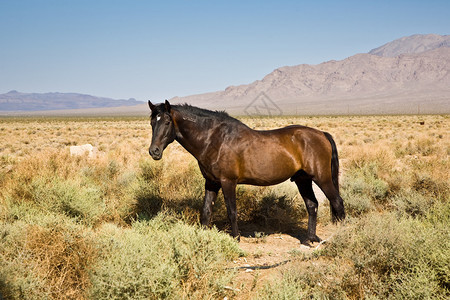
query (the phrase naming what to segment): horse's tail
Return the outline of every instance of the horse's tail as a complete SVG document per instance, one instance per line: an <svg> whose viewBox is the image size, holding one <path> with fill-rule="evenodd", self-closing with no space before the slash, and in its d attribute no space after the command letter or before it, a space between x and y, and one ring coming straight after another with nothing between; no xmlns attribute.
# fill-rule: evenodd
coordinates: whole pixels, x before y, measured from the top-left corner
<svg viewBox="0 0 450 300"><path fill-rule="evenodd" d="M331 165L331 172L333 185L334 185L338 193L339 193L339 179L338 181L339 173L339 166L338 153L337 148L332 136L328 133L324 131L324 134L330 143L332 148Z"/></svg>

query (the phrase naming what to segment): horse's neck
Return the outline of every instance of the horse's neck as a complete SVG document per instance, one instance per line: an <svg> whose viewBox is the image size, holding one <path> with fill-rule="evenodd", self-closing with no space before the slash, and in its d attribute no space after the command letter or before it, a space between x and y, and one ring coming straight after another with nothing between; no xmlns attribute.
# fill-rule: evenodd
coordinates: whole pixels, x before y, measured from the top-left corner
<svg viewBox="0 0 450 300"><path fill-rule="evenodd" d="M188 114L184 114L179 111L174 111L173 117L175 125L176 136L176 140L189 152L197 158L204 146L205 142L207 138L207 134L203 132L204 130L203 126L200 126L200 120L194 116Z"/></svg>

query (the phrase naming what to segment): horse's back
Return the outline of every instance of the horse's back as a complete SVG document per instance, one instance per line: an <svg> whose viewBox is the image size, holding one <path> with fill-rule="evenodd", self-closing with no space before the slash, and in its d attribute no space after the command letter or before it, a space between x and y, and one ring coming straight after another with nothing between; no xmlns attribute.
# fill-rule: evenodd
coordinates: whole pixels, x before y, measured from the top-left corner
<svg viewBox="0 0 450 300"><path fill-rule="evenodd" d="M272 142L279 142L279 145L283 147L291 147L295 149L300 149L301 151L305 151L308 149L318 151L321 149L328 152L331 150L331 146L324 132L317 129L305 126L299 125L291 125L289 126L272 130L256 131L257 139L268 140L272 140Z"/></svg>

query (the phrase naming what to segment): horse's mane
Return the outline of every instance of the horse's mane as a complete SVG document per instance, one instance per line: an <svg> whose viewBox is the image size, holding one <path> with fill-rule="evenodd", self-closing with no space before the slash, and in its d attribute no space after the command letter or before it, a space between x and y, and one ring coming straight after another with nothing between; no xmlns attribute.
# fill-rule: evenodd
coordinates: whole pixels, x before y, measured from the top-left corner
<svg viewBox="0 0 450 300"><path fill-rule="evenodd" d="M225 122L236 123L243 124L240 121L230 116L227 112L223 111L213 111L197 107L187 104L183 104L181 105L173 105L174 108L185 114L186 114L202 118L216 119Z"/></svg>

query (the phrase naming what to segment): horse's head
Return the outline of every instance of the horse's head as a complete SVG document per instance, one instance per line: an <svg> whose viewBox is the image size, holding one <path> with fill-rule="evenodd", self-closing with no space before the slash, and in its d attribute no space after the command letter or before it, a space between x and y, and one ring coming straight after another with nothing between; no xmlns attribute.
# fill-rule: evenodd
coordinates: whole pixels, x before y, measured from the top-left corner
<svg viewBox="0 0 450 300"><path fill-rule="evenodd" d="M175 137L175 130L171 113L171 108L170 103L166 100L164 104L153 105L149 100L148 103L152 113L151 115L152 139L151 144L149 148L149 153L153 159L158 160L162 158L163 152L167 145L174 141Z"/></svg>

